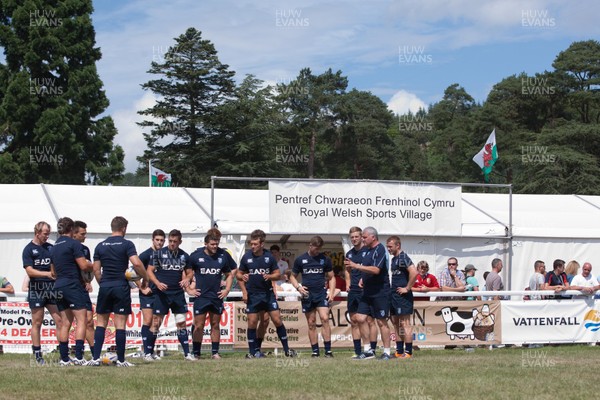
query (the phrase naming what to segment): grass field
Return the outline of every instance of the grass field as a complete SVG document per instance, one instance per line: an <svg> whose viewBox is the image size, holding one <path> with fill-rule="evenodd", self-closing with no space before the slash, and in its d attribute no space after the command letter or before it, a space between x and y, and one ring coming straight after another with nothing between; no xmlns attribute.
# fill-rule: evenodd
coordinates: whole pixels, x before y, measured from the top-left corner
<svg viewBox="0 0 600 400"><path fill-rule="evenodd" d="M59 367L53 364L55 354L47 355L50 365L43 367L32 366L28 355L0 354L0 399L142 399L159 400L226 399L378 399L425 400L460 399L570 399L599 398L597 389L600 348L580 345L570 345L535 349L507 348L490 350L479 348L472 352L461 350L419 350L411 360L393 359L389 361L370 360L352 361L350 351L336 351L334 359L312 359L308 350L300 353L299 359L274 358L245 360L241 352L223 354L223 360L204 359L194 362L184 361L182 356L174 353L155 363L145 363L138 358L134 368L117 368L113 366L91 367Z"/></svg>

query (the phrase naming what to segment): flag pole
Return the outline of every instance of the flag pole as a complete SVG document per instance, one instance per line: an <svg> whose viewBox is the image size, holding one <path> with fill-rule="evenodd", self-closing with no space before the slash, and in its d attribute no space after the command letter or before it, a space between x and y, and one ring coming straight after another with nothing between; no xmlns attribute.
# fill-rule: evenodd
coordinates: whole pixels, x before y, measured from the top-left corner
<svg viewBox="0 0 600 400"><path fill-rule="evenodd" d="M151 159L149 159L148 162L148 169L149 183L149 187L153 186L152 185L152 181L151 166Z"/></svg>

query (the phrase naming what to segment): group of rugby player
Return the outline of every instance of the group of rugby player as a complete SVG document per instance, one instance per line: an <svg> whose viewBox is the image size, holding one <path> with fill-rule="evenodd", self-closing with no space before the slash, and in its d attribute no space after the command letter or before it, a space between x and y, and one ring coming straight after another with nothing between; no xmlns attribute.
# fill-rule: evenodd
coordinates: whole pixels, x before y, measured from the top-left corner
<svg viewBox="0 0 600 400"><path fill-rule="evenodd" d="M282 321L273 286L281 277L275 256L263 247L267 235L259 229L250 233L249 250L241 257L239 269L229 252L219 247L221 233L215 228L208 231L203 246L189 254L179 248L183 238L179 230L171 230L167 236L160 228L152 233L152 246L138 256L134 244L124 238L128 222L122 217L115 217L111 223L112 235L96 246L92 263L89 249L82 244L86 235L86 224L64 216L58 222L58 238L53 246L47 242L51 230L49 224L40 221L34 228L34 239L23 250L23 265L30 279L28 299L32 314L32 348L37 364L44 365L40 342L40 331L45 307L56 322L61 366L74 365L98 366L110 314L114 314L117 367L134 366L125 360L126 320L131 311L131 286L124 275L130 263L139 277L138 286L143 319L141 332L144 360L151 362L161 358L155 353L155 343L165 315L171 310L177 326L177 336L183 350L185 360L193 361L200 358L205 321L209 317L212 359L220 359L219 349L220 335L219 323L223 309L223 301L230 291L235 277L243 294L248 320L248 358L263 358L261 346L270 320L274 324L286 357L296 357L296 352L289 348L286 329ZM348 310L351 317L355 359L373 359L377 340L376 321L384 346L381 359L390 359L390 330L388 322L390 311L397 336L396 357L408 358L412 357L412 333L408 316L412 314L412 286L417 275L411 259L400 249L400 239L394 235L387 240L388 251L392 255L391 284L388 274L387 249L380 243L375 229L352 227L349 238L354 247L347 252L345 262L348 293ZM290 281L301 296L302 308L306 318L313 357L320 357L316 328L316 313L321 318L325 357L333 357L328 317L335 287L331 260L320 252L324 240L316 235L310 241L308 251L295 259ZM100 286L96 307L97 319L94 330L90 297L92 275ZM186 318L187 311L186 292L193 303L192 348L190 352ZM75 358L70 358L68 348L69 332L75 319L76 323L75 334ZM83 358L84 340L87 336L93 358L88 361ZM298 283L298 275L302 275L302 283Z"/></svg>

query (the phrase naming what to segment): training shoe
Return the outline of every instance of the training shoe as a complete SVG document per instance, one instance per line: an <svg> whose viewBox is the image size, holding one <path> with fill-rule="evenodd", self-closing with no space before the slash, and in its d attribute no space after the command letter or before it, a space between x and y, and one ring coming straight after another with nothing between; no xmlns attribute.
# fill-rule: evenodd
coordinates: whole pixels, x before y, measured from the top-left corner
<svg viewBox="0 0 600 400"><path fill-rule="evenodd" d="M44 366L46 363L44 359L40 357L41 358L36 358L36 362L37 366Z"/></svg>
<svg viewBox="0 0 600 400"><path fill-rule="evenodd" d="M311 357L315 358L320 357L320 353L318 352L313 352L311 355Z"/></svg>
<svg viewBox="0 0 600 400"><path fill-rule="evenodd" d="M63 367L64 366L72 366L73 364L71 360L67 361L63 361L62 358L59 362L59 366Z"/></svg>
<svg viewBox="0 0 600 400"><path fill-rule="evenodd" d="M197 361L197 360L193 354L189 353L188 354L184 356L184 360L189 361Z"/></svg>
<svg viewBox="0 0 600 400"><path fill-rule="evenodd" d="M411 359L413 357L412 354L407 353L405 352L406 353L401 354L403 355L397 356L398 358L407 359Z"/></svg>
<svg viewBox="0 0 600 400"><path fill-rule="evenodd" d="M219 353L214 353L213 355L212 353L211 359L218 360L220 360L222 358Z"/></svg>
<svg viewBox="0 0 600 400"><path fill-rule="evenodd" d="M161 360L161 357L157 354L154 353L152 354L151 355L153 359L153 360L157 361Z"/></svg>
<svg viewBox="0 0 600 400"><path fill-rule="evenodd" d="M364 352L352 359L359 360L363 360L376 358L373 352L371 351L367 351L369 352Z"/></svg>
<svg viewBox="0 0 600 400"><path fill-rule="evenodd" d="M390 354L384 353L379 357L379 360L385 361L390 360L391 357Z"/></svg>
<svg viewBox="0 0 600 400"><path fill-rule="evenodd" d="M149 362L153 362L155 361L155 357L154 359L153 354L147 353L146 353L143 358L144 361Z"/></svg>
<svg viewBox="0 0 600 400"><path fill-rule="evenodd" d="M246 360L247 359L253 359L254 357L252 354L248 353L245 355Z"/></svg>
<svg viewBox="0 0 600 400"><path fill-rule="evenodd" d="M117 367L133 367L136 365L127 361L122 361L124 362L117 361L116 364Z"/></svg>
<svg viewBox="0 0 600 400"><path fill-rule="evenodd" d="M333 354L332 351L328 351L326 352L324 357L327 358L333 358Z"/></svg>
<svg viewBox="0 0 600 400"><path fill-rule="evenodd" d="M394 354L394 357L397 358L402 358L404 353L399 353L397 350Z"/></svg>
<svg viewBox="0 0 600 400"><path fill-rule="evenodd" d="M79 359L75 358L76 359L72 359L72 364L76 366L86 366L88 361L82 358L83 359Z"/></svg>
<svg viewBox="0 0 600 400"><path fill-rule="evenodd" d="M289 349L285 354L286 357L292 357L290 358L297 357L298 355L296 351L292 349Z"/></svg>
<svg viewBox="0 0 600 400"><path fill-rule="evenodd" d="M258 351L254 354L254 358L265 358L266 356L265 354L259 351Z"/></svg>
<svg viewBox="0 0 600 400"><path fill-rule="evenodd" d="M91 359L93 360L89 360L86 365L89 366L101 366L102 364L101 360L99 359Z"/></svg>

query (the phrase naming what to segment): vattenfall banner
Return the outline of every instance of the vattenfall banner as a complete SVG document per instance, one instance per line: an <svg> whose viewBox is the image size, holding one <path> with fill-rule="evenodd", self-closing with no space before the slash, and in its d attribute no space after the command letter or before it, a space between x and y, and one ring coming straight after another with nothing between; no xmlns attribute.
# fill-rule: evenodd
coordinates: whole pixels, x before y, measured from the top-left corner
<svg viewBox="0 0 600 400"><path fill-rule="evenodd" d="M537 343L554 342L583 343L600 341L600 310L600 302L596 303L595 299L591 298L587 300L541 300L521 302L502 302L502 338L504 343Z"/></svg>
<svg viewBox="0 0 600 400"><path fill-rule="evenodd" d="M398 234L456 236L461 234L461 187L457 185L435 185L419 183L340 182L269 181L269 212L271 233L315 233L346 234L351 226L373 226L382 234Z"/></svg>

